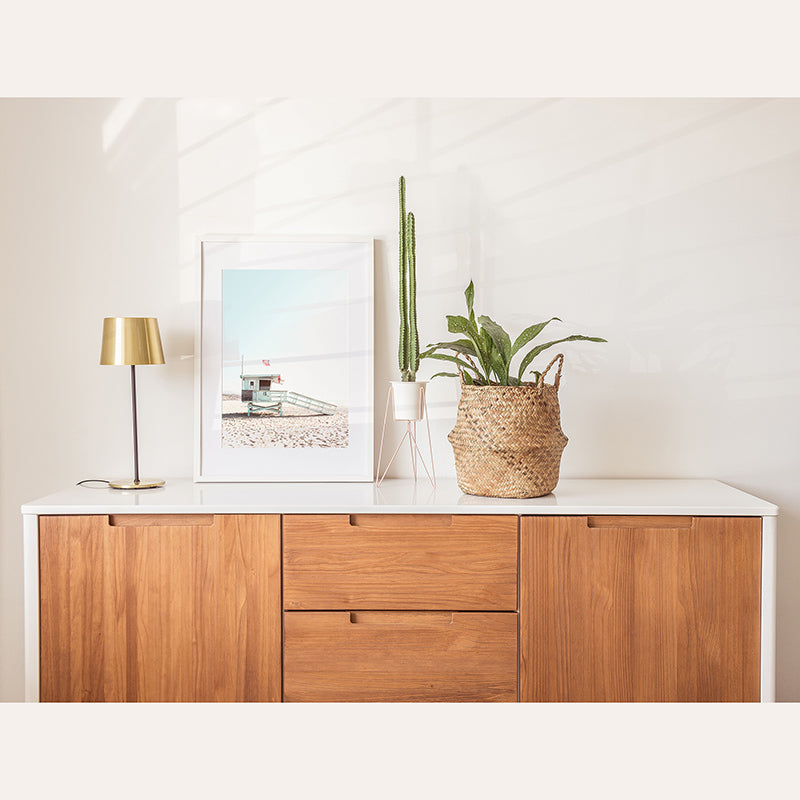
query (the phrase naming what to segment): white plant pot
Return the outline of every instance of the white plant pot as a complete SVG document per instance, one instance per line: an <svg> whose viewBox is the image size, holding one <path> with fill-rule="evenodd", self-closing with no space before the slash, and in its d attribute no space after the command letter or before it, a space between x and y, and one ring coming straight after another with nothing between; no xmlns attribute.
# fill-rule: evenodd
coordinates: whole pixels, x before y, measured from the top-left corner
<svg viewBox="0 0 800 800"><path fill-rule="evenodd" d="M393 388L394 414L394 420L413 421L420 421L424 416L426 386L429 381L390 381Z"/></svg>

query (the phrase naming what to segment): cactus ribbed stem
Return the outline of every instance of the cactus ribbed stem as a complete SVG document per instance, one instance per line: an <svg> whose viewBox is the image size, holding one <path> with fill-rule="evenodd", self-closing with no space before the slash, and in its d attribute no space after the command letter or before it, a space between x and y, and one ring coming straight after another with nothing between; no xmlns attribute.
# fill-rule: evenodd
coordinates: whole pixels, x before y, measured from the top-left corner
<svg viewBox="0 0 800 800"><path fill-rule="evenodd" d="M409 367L408 317L407 294L407 232L406 227L407 223L405 205L405 180L402 175L399 180L399 288L398 286L400 324L399 337L398 360L402 380L406 380Z"/></svg>
<svg viewBox="0 0 800 800"><path fill-rule="evenodd" d="M408 268L408 336L410 380L414 380L419 366L419 346L417 324L416 295L416 260L415 217L411 211L407 216L407 246Z"/></svg>
<svg viewBox="0 0 800 800"><path fill-rule="evenodd" d="M419 363L419 340L417 326L416 293L416 254L415 221L413 213L406 211L405 179L402 175L399 180L399 210L400 214L399 247L399 302L400 322L398 359L402 381L415 381Z"/></svg>

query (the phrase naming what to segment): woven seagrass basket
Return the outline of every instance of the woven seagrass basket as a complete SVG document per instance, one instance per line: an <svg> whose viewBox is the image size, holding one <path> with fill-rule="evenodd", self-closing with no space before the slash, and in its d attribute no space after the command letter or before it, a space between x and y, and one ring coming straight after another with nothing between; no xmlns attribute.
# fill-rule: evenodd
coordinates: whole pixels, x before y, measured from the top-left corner
<svg viewBox="0 0 800 800"><path fill-rule="evenodd" d="M558 483L561 456L568 440L561 428L558 394L563 358L561 354L551 361L537 382L515 386L475 386L462 383L456 423L448 438L454 450L458 486L467 494L495 497L525 498L542 496L552 491ZM557 360L559 364L553 384L544 383L544 377Z"/></svg>

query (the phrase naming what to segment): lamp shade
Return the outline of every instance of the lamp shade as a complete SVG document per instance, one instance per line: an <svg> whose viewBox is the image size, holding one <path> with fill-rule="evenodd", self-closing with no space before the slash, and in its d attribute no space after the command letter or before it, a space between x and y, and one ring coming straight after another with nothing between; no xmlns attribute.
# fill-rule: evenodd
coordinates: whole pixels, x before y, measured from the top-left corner
<svg viewBox="0 0 800 800"><path fill-rule="evenodd" d="M144 365L165 363L157 319L138 317L115 317L104 319L100 365Z"/></svg>

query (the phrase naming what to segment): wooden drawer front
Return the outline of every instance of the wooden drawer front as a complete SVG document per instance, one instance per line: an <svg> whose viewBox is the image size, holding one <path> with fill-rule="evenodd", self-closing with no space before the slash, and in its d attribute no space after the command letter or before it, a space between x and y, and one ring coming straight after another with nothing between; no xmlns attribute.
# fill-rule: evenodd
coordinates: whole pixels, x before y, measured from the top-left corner
<svg viewBox="0 0 800 800"><path fill-rule="evenodd" d="M370 702L440 701L453 702L517 701L518 696L517 681L517 613L431 612L377 612L287 612L284 616L284 701L329 702L339 701Z"/></svg>
<svg viewBox="0 0 800 800"><path fill-rule="evenodd" d="M284 517L284 609L289 610L391 609L448 610L517 610L518 517L426 515L292 515Z"/></svg>

